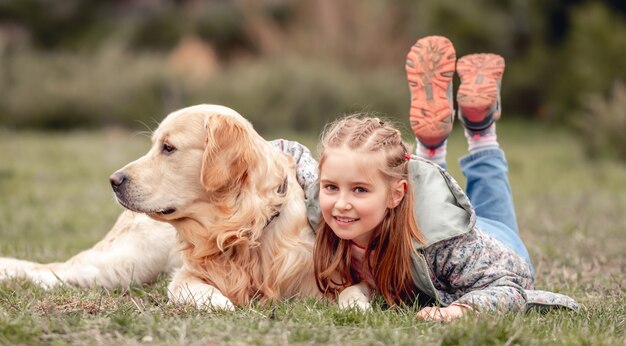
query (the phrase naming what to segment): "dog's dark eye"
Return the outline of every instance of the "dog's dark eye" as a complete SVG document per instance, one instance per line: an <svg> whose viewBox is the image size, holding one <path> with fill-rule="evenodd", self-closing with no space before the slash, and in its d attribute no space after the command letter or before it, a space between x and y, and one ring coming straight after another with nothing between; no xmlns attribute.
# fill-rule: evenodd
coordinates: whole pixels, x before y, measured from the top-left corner
<svg viewBox="0 0 626 346"><path fill-rule="evenodd" d="M167 143L164 143L163 146L162 151L163 153L168 155L173 153L176 149L175 147Z"/></svg>

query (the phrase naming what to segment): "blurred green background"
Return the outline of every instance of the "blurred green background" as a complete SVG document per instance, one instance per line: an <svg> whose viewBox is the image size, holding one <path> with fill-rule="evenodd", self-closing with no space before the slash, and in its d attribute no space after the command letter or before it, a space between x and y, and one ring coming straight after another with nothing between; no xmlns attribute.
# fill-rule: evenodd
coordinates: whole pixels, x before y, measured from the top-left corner
<svg viewBox="0 0 626 346"><path fill-rule="evenodd" d="M346 112L371 110L405 121L409 100L404 71L405 56L410 46L420 37L437 34L451 38L459 56L476 52L493 52L503 55L507 61L502 99L506 118L520 118L577 131L587 157L626 161L626 5L624 1L493 0L471 1L445 0L301 0L219 0L207 1L127 0L123 1L81 0L0 0L0 128L60 130L80 128L123 127L134 129L152 128L170 111L197 103L218 103L235 109L252 121L261 134L318 133L326 122Z"/></svg>

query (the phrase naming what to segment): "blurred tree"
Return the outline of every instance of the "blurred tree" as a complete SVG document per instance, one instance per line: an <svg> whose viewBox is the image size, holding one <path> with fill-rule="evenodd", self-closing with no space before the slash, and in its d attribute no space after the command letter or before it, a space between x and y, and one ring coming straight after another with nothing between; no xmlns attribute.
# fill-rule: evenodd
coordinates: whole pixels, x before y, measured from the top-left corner
<svg viewBox="0 0 626 346"><path fill-rule="evenodd" d="M564 121L571 119L572 113L581 108L581 95L596 93L607 95L614 83L626 81L626 22L621 14L613 12L607 7L599 3L594 2L575 7L570 10L571 27L560 50L556 52L555 57L552 61L552 68L550 88L545 89L551 106L555 107L557 115Z"/></svg>
<svg viewBox="0 0 626 346"><path fill-rule="evenodd" d="M17 1L5 0L0 2L0 21L13 23L29 30L32 42L36 47L46 49L74 49L89 46L89 41L99 41L110 34L110 28L107 28L107 21L103 21L98 12L99 7L97 2L86 0L43 1L35 0L21 0Z"/></svg>
<svg viewBox="0 0 626 346"><path fill-rule="evenodd" d="M141 109L144 98L126 98L121 102L110 78L104 78L99 92L111 94L89 99L84 93L63 92L55 112L51 111L50 102L54 97L48 86L54 82L59 89L87 82L76 74L97 71L100 76L119 76L119 81L132 81L132 94L148 95L150 112L167 111L191 102L222 101L251 110L255 114L271 114L292 128L303 129L319 123L309 117L331 117L349 109L367 108L403 117L408 101L403 65L408 47L420 37L436 34L445 35L454 42L458 56L485 50L503 55L507 62L502 99L507 113L567 122L580 107L580 94L594 92L605 94L614 80L624 80L625 1L559 0L479 0L468 2L453 0L301 0L114 0L0 0L0 56L3 65L0 71L0 124L43 126L52 123L62 126L64 114L78 113L58 109L81 110L80 122L68 118L67 125L90 123L84 119L104 107L111 110L111 119L138 116L128 109ZM158 66L151 74L102 62L113 55L114 62L128 66ZM191 40L205 58L179 53ZM25 109L38 115L18 121L8 121L24 115ZM34 76L28 69L37 66L40 77ZM259 117L269 129L273 121ZM119 53L106 53L115 46ZM203 69L202 59L211 61ZM78 60L81 68L71 68ZM193 85L183 82L194 78ZM94 123L107 122L103 117ZM133 65L134 60L147 62ZM91 108L88 100L96 100ZM40 119L30 123L25 119Z"/></svg>
<svg viewBox="0 0 626 346"><path fill-rule="evenodd" d="M620 81L614 84L611 91L607 96L597 93L583 95L583 109L578 116L575 124L582 138L581 143L588 157L595 159L614 159L626 163L626 138L624 134L626 131L626 84Z"/></svg>

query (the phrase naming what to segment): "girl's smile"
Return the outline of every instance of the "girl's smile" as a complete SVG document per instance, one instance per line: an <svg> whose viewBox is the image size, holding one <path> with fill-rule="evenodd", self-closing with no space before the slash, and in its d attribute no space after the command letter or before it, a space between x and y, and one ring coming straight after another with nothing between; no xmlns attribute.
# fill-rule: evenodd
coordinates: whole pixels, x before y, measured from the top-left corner
<svg viewBox="0 0 626 346"><path fill-rule="evenodd" d="M341 224L345 224L347 225L351 223L355 222L359 220L358 218L349 218L338 216L333 216L338 223Z"/></svg>

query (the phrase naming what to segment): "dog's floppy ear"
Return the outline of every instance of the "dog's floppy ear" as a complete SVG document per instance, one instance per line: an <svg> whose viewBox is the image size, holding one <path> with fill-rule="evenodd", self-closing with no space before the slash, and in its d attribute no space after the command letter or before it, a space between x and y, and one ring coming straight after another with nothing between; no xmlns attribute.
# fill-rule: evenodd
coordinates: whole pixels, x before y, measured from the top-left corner
<svg viewBox="0 0 626 346"><path fill-rule="evenodd" d="M201 172L201 182L207 191L214 191L240 185L247 180L247 169L255 164L255 153L252 142L251 129L245 122L230 115L214 114L209 116L205 126L207 137Z"/></svg>

